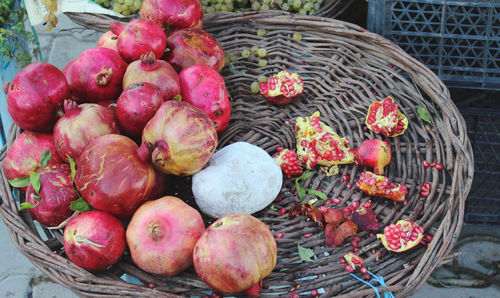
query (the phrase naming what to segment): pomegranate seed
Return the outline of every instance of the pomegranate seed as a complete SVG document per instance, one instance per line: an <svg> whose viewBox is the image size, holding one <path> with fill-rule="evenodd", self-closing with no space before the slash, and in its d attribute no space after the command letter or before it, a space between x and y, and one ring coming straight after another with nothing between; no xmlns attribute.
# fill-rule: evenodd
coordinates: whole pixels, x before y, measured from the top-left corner
<svg viewBox="0 0 500 298"><path fill-rule="evenodd" d="M351 189L352 188L352 184L347 184L346 187L346 189Z"/></svg>
<svg viewBox="0 0 500 298"><path fill-rule="evenodd" d="M320 207L319 210L321 213L325 213L328 212L328 207L323 205L323 206Z"/></svg>
<svg viewBox="0 0 500 298"><path fill-rule="evenodd" d="M295 293L291 293L293 294L290 294L290 298L299 298L299 295Z"/></svg>
<svg viewBox="0 0 500 298"><path fill-rule="evenodd" d="M394 67L390 64L386 66L388 66L388 68L392 69Z"/></svg>
<svg viewBox="0 0 500 298"><path fill-rule="evenodd" d="M436 163L435 168L435 169L440 170L444 169L443 168L443 165L440 163Z"/></svg>
<svg viewBox="0 0 500 298"><path fill-rule="evenodd" d="M289 125L292 123L288 120L287 120L285 121L284 122L285 125Z"/></svg>
<svg viewBox="0 0 500 298"><path fill-rule="evenodd" d="M351 206L347 207L347 208L350 214L351 213L355 210L353 207L353 206Z"/></svg>
<svg viewBox="0 0 500 298"><path fill-rule="evenodd" d="M333 204L334 202L334 200L333 199L329 199L324 203L329 204Z"/></svg>
<svg viewBox="0 0 500 298"><path fill-rule="evenodd" d="M214 298L222 298L224 297L220 294L216 292L212 292L211 297Z"/></svg>
<svg viewBox="0 0 500 298"><path fill-rule="evenodd" d="M429 235L426 235L425 238L426 243L427 242L431 242L433 240L433 236Z"/></svg>
<svg viewBox="0 0 500 298"><path fill-rule="evenodd" d="M278 152L284 151L282 150L285 149L281 146L277 146L275 150Z"/></svg>
<svg viewBox="0 0 500 298"><path fill-rule="evenodd" d="M332 199L333 203L336 204L340 204L341 203L341 199L340 198L339 198Z"/></svg>
<svg viewBox="0 0 500 298"><path fill-rule="evenodd" d="M404 200L403 203L404 207L405 206L408 204L408 200Z"/></svg>
<svg viewBox="0 0 500 298"><path fill-rule="evenodd" d="M358 208L360 204L359 201L354 201L351 203L351 207L355 208L354 209L354 210Z"/></svg>
<svg viewBox="0 0 500 298"><path fill-rule="evenodd" d="M148 283L148 288L153 289L155 288L155 284L153 282L149 282L151 283Z"/></svg>
<svg viewBox="0 0 500 298"><path fill-rule="evenodd" d="M315 297L320 295L318 293L318 292L316 289L311 291L311 295Z"/></svg>
<svg viewBox="0 0 500 298"><path fill-rule="evenodd" d="M309 238L313 235L311 233L307 233L305 234L304 235L305 238Z"/></svg>
<svg viewBox="0 0 500 298"><path fill-rule="evenodd" d="M360 267L360 271L361 273L366 274L368 270L367 269L366 267Z"/></svg>
<svg viewBox="0 0 500 298"><path fill-rule="evenodd" d="M274 201L277 202L281 201L282 200L281 196L278 195L278 197L277 195Z"/></svg>
<svg viewBox="0 0 500 298"><path fill-rule="evenodd" d="M424 246L426 248L430 247L429 246L429 243L425 243Z"/></svg>
<svg viewBox="0 0 500 298"><path fill-rule="evenodd" d="M365 280L368 280L372 277L368 274L364 274L364 276L363 276Z"/></svg>
<svg viewBox="0 0 500 298"><path fill-rule="evenodd" d="M372 249L372 254L376 254L377 253L376 249Z"/></svg>
<svg viewBox="0 0 500 298"><path fill-rule="evenodd" d="M351 239L350 245L355 248L359 247L358 246L358 242L353 239L352 241Z"/></svg>
<svg viewBox="0 0 500 298"><path fill-rule="evenodd" d="M426 160L424 160L423 163L423 167L425 168L429 168L430 165L428 161Z"/></svg>
<svg viewBox="0 0 500 298"><path fill-rule="evenodd" d="M343 257L339 257L339 261L342 263L346 263L346 261Z"/></svg>
<svg viewBox="0 0 500 298"><path fill-rule="evenodd" d="M376 235L374 233L370 233L369 235L370 237L374 237Z"/></svg>
<svg viewBox="0 0 500 298"><path fill-rule="evenodd" d="M354 268L350 265L346 265L345 268L345 270L352 273L354 270Z"/></svg>
<svg viewBox="0 0 500 298"><path fill-rule="evenodd" d="M282 208L279 213L281 214L279 215L283 215L287 213L285 212L287 212L285 208Z"/></svg>
<svg viewBox="0 0 500 298"><path fill-rule="evenodd" d="M347 214L351 212L349 209L350 208L344 207L342 208L342 212Z"/></svg>
<svg viewBox="0 0 500 298"><path fill-rule="evenodd" d="M357 248L356 246L353 250L353 252L358 252L359 250L358 246Z"/></svg>
<svg viewBox="0 0 500 298"><path fill-rule="evenodd" d="M343 175L342 178L342 180L348 182L346 181L350 181L351 177L348 175Z"/></svg>
<svg viewBox="0 0 500 298"><path fill-rule="evenodd" d="M294 195L297 195L298 193L297 189L294 190Z"/></svg>
<svg viewBox="0 0 500 298"><path fill-rule="evenodd" d="M436 162L432 162L430 165L430 167L435 167L436 166Z"/></svg>
<svg viewBox="0 0 500 298"><path fill-rule="evenodd" d="M311 269L311 267L307 267L304 269L309 270Z"/></svg>
<svg viewBox="0 0 500 298"><path fill-rule="evenodd" d="M363 204L363 208L367 209L370 208L371 208L372 204L372 202L370 201L368 201Z"/></svg>
<svg viewBox="0 0 500 298"><path fill-rule="evenodd" d="M275 234L275 238L282 238L283 237L283 233L281 232L279 232Z"/></svg>

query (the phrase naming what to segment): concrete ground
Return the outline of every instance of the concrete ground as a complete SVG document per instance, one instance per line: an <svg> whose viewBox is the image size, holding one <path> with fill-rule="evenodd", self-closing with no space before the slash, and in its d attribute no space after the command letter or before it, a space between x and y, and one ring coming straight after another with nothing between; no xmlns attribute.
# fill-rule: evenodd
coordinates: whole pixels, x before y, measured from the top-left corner
<svg viewBox="0 0 500 298"><path fill-rule="evenodd" d="M27 258L20 253L10 240L4 222L0 226L0 248L2 252L0 256L0 297L70 298L76 296L69 290L52 282L37 269L31 263ZM85 49L95 46L100 33L82 28L72 22L65 16L59 16L59 23L53 31L48 33L41 27L35 27L39 37L42 53L45 60L61 69L72 59L76 57ZM479 289L453 287L449 288L437 288L427 284L412 298L444 297L442 298L500 297L500 288L495 286ZM475 242L462 247L463 254L458 258L459 264L486 272L484 268L480 267L476 262L480 260L500 261L500 245L487 242ZM488 226L466 225L462 235L477 234L483 234L500 236L499 226Z"/></svg>

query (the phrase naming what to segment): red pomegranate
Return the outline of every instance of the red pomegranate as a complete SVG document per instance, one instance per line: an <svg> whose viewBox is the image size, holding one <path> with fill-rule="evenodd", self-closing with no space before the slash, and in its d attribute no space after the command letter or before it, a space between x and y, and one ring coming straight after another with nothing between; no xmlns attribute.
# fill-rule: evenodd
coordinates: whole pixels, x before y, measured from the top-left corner
<svg viewBox="0 0 500 298"><path fill-rule="evenodd" d="M162 57L166 47L166 42L167 38L165 33L157 23L147 19L133 19L126 25L120 22L112 22L110 25L110 29L114 34L118 35L118 41L117 46L118 52L123 59L128 63L139 60L142 55L151 52L153 52L158 59Z"/></svg>
<svg viewBox="0 0 500 298"><path fill-rule="evenodd" d="M166 55L166 60L179 72L183 69L192 65L205 65L210 67L219 72L224 67L225 61L225 55L222 46L208 33L200 29L187 28L174 31L167 39L167 45L168 51Z"/></svg>
<svg viewBox="0 0 500 298"><path fill-rule="evenodd" d="M4 85L3 89L7 96L7 105L8 111L15 123L24 130L29 130L41 132L49 132L59 117L58 113L62 107L63 101L70 97L70 89L62 71L50 64L46 63L33 63L20 70L11 82Z"/></svg>
<svg viewBox="0 0 500 298"><path fill-rule="evenodd" d="M194 266L197 273L203 281L216 290L225 293L236 293L247 290L253 294L258 294L261 281L273 271L277 261L277 247L275 239L268 226L258 219L248 214L238 213L221 217L208 227L196 244L193 256Z"/></svg>
<svg viewBox="0 0 500 298"><path fill-rule="evenodd" d="M118 125L113 114L109 109L97 104L83 104L79 105L75 102L71 101L66 101L64 105L65 113L57 122L54 127L54 131L53 136L57 151L60 157L68 161L68 156L76 161L81 153L89 143L98 137L107 134L119 134Z"/></svg>
<svg viewBox="0 0 500 298"><path fill-rule="evenodd" d="M26 201L36 207L28 209L33 218L39 221L43 226L54 227L59 225L74 213L70 208L70 203L79 198L78 194L74 188L72 179L70 166L65 164L51 164L40 169L36 172L40 178L40 188L38 194L30 183L26 192Z"/></svg>
<svg viewBox="0 0 500 298"><path fill-rule="evenodd" d="M52 134L27 131L23 131L15 140L12 144L2 164L2 168L5 176L8 180L29 176L31 172L33 172L40 168L40 159L44 151L51 151L51 158L48 164L53 165L53 164L64 163L57 153L53 140ZM21 187L21 191L26 191L26 187Z"/></svg>
<svg viewBox="0 0 500 298"><path fill-rule="evenodd" d="M148 148L152 149L152 158L154 166L164 173L178 175L191 175L201 170L206 164L212 156L215 151L218 142L217 135L214 124L204 112L188 103L181 101L172 100L164 102L153 118L147 123L143 131L142 141L146 143Z"/></svg>
<svg viewBox="0 0 500 298"><path fill-rule="evenodd" d="M73 96L80 102L97 102L107 100L116 100L122 91L122 81L127 65L116 51L106 48L93 48L85 50L82 54L67 65L65 74Z"/></svg>
<svg viewBox="0 0 500 298"><path fill-rule="evenodd" d="M154 169L149 162L151 157L147 145L143 143L139 148L134 141L125 136L114 134L108 134L97 138L87 146L78 159L75 184L82 197L92 206L96 209L109 212L119 217L126 217L132 215L139 206L146 198L153 186L155 179Z"/></svg>
<svg viewBox="0 0 500 298"><path fill-rule="evenodd" d="M143 0L140 11L141 18L145 18L154 21L164 28L166 31L170 31L181 28L201 28L202 24L203 14L201 5L198 0Z"/></svg>
<svg viewBox="0 0 500 298"><path fill-rule="evenodd" d="M199 212L177 197L170 196L166 196L155 200L146 202L140 206L138 210L134 213L126 231L126 237L132 259L137 266L143 270L150 273L172 276L177 274L189 267L193 264L193 250L196 243L205 230L205 225Z"/></svg>
<svg viewBox="0 0 500 298"><path fill-rule="evenodd" d="M371 140L366 140L361 144L359 148L353 150L354 154L354 160L357 165L368 166L374 168L374 173L378 175L384 175L384 167L390 164L391 160L391 150L388 141L383 141L379 139L369 139Z"/></svg>
<svg viewBox="0 0 500 298"><path fill-rule="evenodd" d="M97 271L102 271L118 261L126 247L125 230L121 222L116 218L110 214L105 212L95 210L85 212L70 220L66 226L64 232L64 251L72 262L79 266L88 270Z"/></svg>
<svg viewBox="0 0 500 298"><path fill-rule="evenodd" d="M145 200L147 201L150 200L154 200L162 197L165 196L169 187L170 179L169 175L155 169L155 180L152 188Z"/></svg>
<svg viewBox="0 0 500 298"><path fill-rule="evenodd" d="M207 66L201 65L194 65L182 70L179 76L181 87L182 100L187 102L199 108L208 115L215 125L217 132L220 132L226 128L230 120L231 106L223 78L218 72Z"/></svg>
<svg viewBox="0 0 500 298"><path fill-rule="evenodd" d="M140 138L145 125L154 115L164 101L163 96L159 88L152 84L148 83L136 83L129 86L120 96L116 105L116 114L122 131L134 138Z"/></svg>
<svg viewBox="0 0 500 298"><path fill-rule="evenodd" d="M164 100L169 100L180 94L180 85L178 76L176 72L168 62L162 60L156 59L153 53L141 56L141 60L135 61L128 66L123 79L123 89L127 89L131 85L137 83L150 83L156 86L161 90Z"/></svg>
<svg viewBox="0 0 500 298"><path fill-rule="evenodd" d="M97 47L102 47L111 49L117 51L118 36L114 33L110 31L107 31L100 37L97 43Z"/></svg>

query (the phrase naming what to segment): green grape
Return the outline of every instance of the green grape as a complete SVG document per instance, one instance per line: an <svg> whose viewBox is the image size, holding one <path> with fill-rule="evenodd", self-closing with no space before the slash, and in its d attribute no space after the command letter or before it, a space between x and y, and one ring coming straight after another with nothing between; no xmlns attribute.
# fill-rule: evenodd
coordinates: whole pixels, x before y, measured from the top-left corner
<svg viewBox="0 0 500 298"><path fill-rule="evenodd" d="M227 11L227 6L224 4L222 4L220 10L221 11Z"/></svg>
<svg viewBox="0 0 500 298"><path fill-rule="evenodd" d="M252 4L251 9L255 11L258 11L260 9L261 5L259 2L252 2Z"/></svg>
<svg viewBox="0 0 500 298"><path fill-rule="evenodd" d="M262 11L266 11L270 9L268 4L262 4L260 10Z"/></svg>
<svg viewBox="0 0 500 298"><path fill-rule="evenodd" d="M288 3L284 3L281 5L281 9L284 11L288 11L290 8L289 4Z"/></svg>
<svg viewBox="0 0 500 298"><path fill-rule="evenodd" d="M251 52L251 53L256 54L257 54L257 53L259 49L259 47L254 45L253 47L252 45Z"/></svg>
<svg viewBox="0 0 500 298"><path fill-rule="evenodd" d="M261 37L265 36L266 32L266 30L262 28L260 29L258 29L257 32L257 36Z"/></svg>
<svg viewBox="0 0 500 298"><path fill-rule="evenodd" d="M210 7L206 7L206 11L207 13L211 13L215 11L214 7L212 6L208 6Z"/></svg>
<svg viewBox="0 0 500 298"><path fill-rule="evenodd" d="M267 66L267 60L261 59L259 61L258 59L258 64L260 67L264 67Z"/></svg>
<svg viewBox="0 0 500 298"><path fill-rule="evenodd" d="M217 0L216 3L219 3L221 4L225 1L223 0Z"/></svg>
<svg viewBox="0 0 500 298"><path fill-rule="evenodd" d="M267 77L265 76L259 76L258 78L258 82L266 82L267 81Z"/></svg>
<svg viewBox="0 0 500 298"><path fill-rule="evenodd" d="M255 94L259 92L260 91L260 87L259 82L253 81L255 82L252 82L250 86L251 92Z"/></svg>
<svg viewBox="0 0 500 298"><path fill-rule="evenodd" d="M302 6L301 0L293 0L293 6L294 10L299 11Z"/></svg>
<svg viewBox="0 0 500 298"><path fill-rule="evenodd" d="M128 10L125 11L124 12L123 10L122 15L127 16L131 15L130 14L130 11Z"/></svg>
<svg viewBox="0 0 500 298"><path fill-rule="evenodd" d="M140 0L135 0L134 4L134 8L136 12L140 10L142 3L142 1Z"/></svg>
<svg viewBox="0 0 500 298"><path fill-rule="evenodd" d="M221 11L222 5L221 3L216 3L214 6L215 11Z"/></svg>
<svg viewBox="0 0 500 298"><path fill-rule="evenodd" d="M230 11L234 11L234 4L232 3L228 4L226 6L229 12Z"/></svg>
<svg viewBox="0 0 500 298"><path fill-rule="evenodd" d="M283 0L274 0L273 3L274 4L278 6L281 6L283 4Z"/></svg>
<svg viewBox="0 0 500 298"><path fill-rule="evenodd" d="M131 6L134 2L134 0L124 0L124 4L128 4L126 5Z"/></svg>
<svg viewBox="0 0 500 298"><path fill-rule="evenodd" d="M300 33L294 33L293 35L293 39L298 40L296 41L301 41L302 39L302 34Z"/></svg>
<svg viewBox="0 0 500 298"><path fill-rule="evenodd" d="M208 5L208 1L206 0L201 0L200 2L202 6L207 6Z"/></svg>
<svg viewBox="0 0 500 298"><path fill-rule="evenodd" d="M241 55L243 58L247 58L250 57L251 52L247 49L245 49L241 51Z"/></svg>
<svg viewBox="0 0 500 298"><path fill-rule="evenodd" d="M267 53L267 50L263 48L260 48L257 53L259 57L265 57Z"/></svg>
<svg viewBox="0 0 500 298"><path fill-rule="evenodd" d="M114 3L123 4L124 2L124 0L113 0L116 2Z"/></svg>
<svg viewBox="0 0 500 298"><path fill-rule="evenodd" d="M230 4L234 1L230 0L224 0L224 2L227 6L227 4Z"/></svg>
<svg viewBox="0 0 500 298"><path fill-rule="evenodd" d="M305 9L300 9L298 12L299 15L307 15L307 11L303 10Z"/></svg>
<svg viewBox="0 0 500 298"><path fill-rule="evenodd" d="M263 5L264 4L268 4L268 6L271 2L271 0L262 0Z"/></svg>
<svg viewBox="0 0 500 298"><path fill-rule="evenodd" d="M313 9L314 5L313 3L309 2L308 2L304 4L303 8L305 11L309 11Z"/></svg>
<svg viewBox="0 0 500 298"><path fill-rule="evenodd" d="M314 9L315 11L319 10L320 6L320 4L319 3L315 3L314 5Z"/></svg>

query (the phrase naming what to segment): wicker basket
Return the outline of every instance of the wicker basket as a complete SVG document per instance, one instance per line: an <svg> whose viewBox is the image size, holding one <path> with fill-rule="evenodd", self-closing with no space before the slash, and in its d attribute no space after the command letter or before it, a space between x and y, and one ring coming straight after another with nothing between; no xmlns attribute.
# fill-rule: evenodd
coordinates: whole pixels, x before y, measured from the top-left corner
<svg viewBox="0 0 500 298"><path fill-rule="evenodd" d="M472 152L463 118L451 100L447 89L433 72L389 41L358 26L335 20L301 16L278 12L262 13L227 13L205 18L205 28L218 39L228 53L239 54L242 49L257 45L267 49L268 66L261 68L256 61L244 59L234 62L222 72L232 99L232 113L230 125L220 136L219 148L236 141L246 141L257 145L273 155L276 147L295 148L294 119L319 110L323 120L341 135L346 136L355 148L365 139L379 137L364 128L364 120L369 103L389 95L394 97L411 122L404 135L389 140L393 151L393 159L387 173L389 178L408 187L408 205L383 199L372 200L382 227L403 218L410 218L423 226L434 237L428 248L421 246L400 254L387 252L376 238L362 231L359 253L372 273L384 277L387 287L378 287L378 292L391 291L398 296L408 296L418 291L434 268L445 261L459 234L463 221L464 203L472 182L473 170ZM3 200L0 211L13 242L38 268L52 279L82 296L129 296L136 297L204 295L211 292L191 268L173 278L148 274L138 269L126 253L119 262L103 273L91 273L76 266L66 258L61 244L62 230L45 230L30 218L29 211L17 212L20 197L15 198L2 171L1 193ZM373 290L348 274L337 259L353 249L347 244L340 247L325 247L323 228L302 216L294 217L278 214L281 208L290 209L298 200L291 180L286 178L281 193L282 200L256 214L274 233L283 232L283 237L278 239L278 263L273 273L264 280L263 297L278 293L288 297L290 292L307 294L314 289L325 289L325 296L360 297L374 294ZM260 75L275 73L284 68L295 69L305 80L305 93L295 103L285 106L273 106L250 91L250 84ZM352 164L340 166L339 175L328 177L318 169L303 183L306 188L319 189L330 197L340 197L344 207L354 200L365 202L369 197L345 185L353 182L363 169ZM172 177L171 193L188 200L192 198L189 177ZM299 262L297 244L315 250L314 262ZM432 193L425 199L418 195L419 186L427 181L432 182ZM416 114L420 105L430 112L432 125L426 124ZM20 130L14 126L10 132L7 146L2 149L1 161ZM446 169L440 171L422 166L424 160L441 162ZM121 279L124 273L143 282L144 286L128 283ZM258 37L255 31L265 27L267 34L263 37ZM304 38L297 42L291 36L298 31ZM353 178L350 182L341 181L344 173ZM311 233L313 237L305 238L305 233ZM154 289L147 287L151 282L155 285Z"/></svg>
<svg viewBox="0 0 500 298"><path fill-rule="evenodd" d="M65 13L73 22L81 26L98 31L104 32L109 30L109 24L114 21L128 22L137 16L131 16L123 18L119 18L112 16L102 14L84 13L74 13ZM325 0L319 9L313 14L317 16L335 18L345 11L354 0ZM220 14L225 14L220 12L215 12L203 15L206 18L213 18Z"/></svg>

